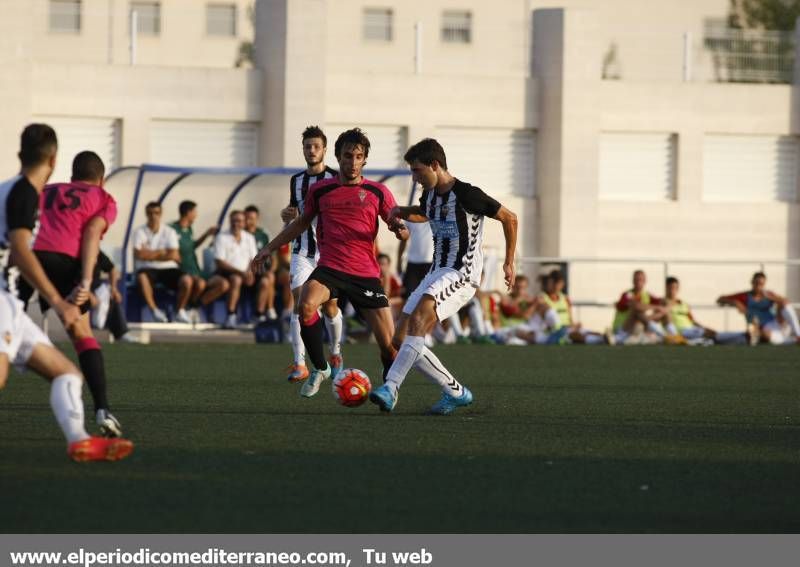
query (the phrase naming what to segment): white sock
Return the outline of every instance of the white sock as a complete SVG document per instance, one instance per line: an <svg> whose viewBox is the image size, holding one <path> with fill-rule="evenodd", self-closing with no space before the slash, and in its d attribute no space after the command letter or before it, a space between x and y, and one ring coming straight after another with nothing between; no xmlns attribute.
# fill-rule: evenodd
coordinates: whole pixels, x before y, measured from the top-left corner
<svg viewBox="0 0 800 567"><path fill-rule="evenodd" d="M443 392L454 397L460 397L463 393L463 387L449 372L434 353L425 347L413 367L418 371L427 379L433 383L440 386Z"/></svg>
<svg viewBox="0 0 800 567"><path fill-rule="evenodd" d="M467 334L464 330L461 321L459 313L455 313L457 314L452 315L448 320L456 335L456 336L460 337L467 336Z"/></svg>
<svg viewBox="0 0 800 567"><path fill-rule="evenodd" d="M672 323L668 323L666 327L666 330L669 335L677 335L679 334L674 324Z"/></svg>
<svg viewBox="0 0 800 567"><path fill-rule="evenodd" d="M790 326L795 337L800 337L800 324L796 313L794 309L790 306L786 306L781 310L781 314L783 318Z"/></svg>
<svg viewBox="0 0 800 567"><path fill-rule="evenodd" d="M50 401L51 407L57 421L69 444L89 438L84 426L84 411L81 390L83 381L79 376L72 374L64 374L57 377L51 382Z"/></svg>
<svg viewBox="0 0 800 567"><path fill-rule="evenodd" d="M484 322L482 306L477 298L473 298L470 303L469 310L470 323L472 330L472 334L475 336L485 336L487 333Z"/></svg>
<svg viewBox="0 0 800 567"><path fill-rule="evenodd" d="M341 347L343 320L341 310L337 310L337 314L332 318L324 317L325 324L330 340L330 354L335 355L339 355L341 351Z"/></svg>
<svg viewBox="0 0 800 567"><path fill-rule="evenodd" d="M301 328L299 318L299 314L294 313L291 317L290 328L290 334L294 357L294 363L300 365L305 365L305 347L301 335Z"/></svg>
<svg viewBox="0 0 800 567"><path fill-rule="evenodd" d="M424 344L424 337L412 336L408 335L405 339L402 344L393 363L386 376L386 383L395 394L402 384L411 368L413 367L421 354L426 348Z"/></svg>
<svg viewBox="0 0 800 567"><path fill-rule="evenodd" d="M647 329L652 332L656 334L660 337L664 337L665 333L663 327L659 324L654 321L649 321L647 324Z"/></svg>
<svg viewBox="0 0 800 567"><path fill-rule="evenodd" d="M551 308L546 311L544 319L548 327L549 328L554 330L561 327L561 322L559 317L556 311Z"/></svg>

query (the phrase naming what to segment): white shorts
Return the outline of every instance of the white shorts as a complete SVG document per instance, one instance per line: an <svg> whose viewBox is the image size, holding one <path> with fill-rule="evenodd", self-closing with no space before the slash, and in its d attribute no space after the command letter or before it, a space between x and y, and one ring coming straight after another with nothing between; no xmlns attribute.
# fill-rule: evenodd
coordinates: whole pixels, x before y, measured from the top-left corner
<svg viewBox="0 0 800 567"><path fill-rule="evenodd" d="M15 366L18 370L22 371L30 358L34 348L38 344L53 345L48 337L30 318L24 311L23 304L5 291L0 291L0 352L8 357L9 362Z"/></svg>
<svg viewBox="0 0 800 567"><path fill-rule="evenodd" d="M291 280L290 285L292 290L299 288L304 284L317 265L316 260L300 254L292 254L290 262L290 274Z"/></svg>
<svg viewBox="0 0 800 567"><path fill-rule="evenodd" d="M403 313L410 315L424 295L432 296L435 300L437 317L441 323L456 313L471 300L476 293L476 289L463 274L451 268L439 268L427 275L409 297L403 309Z"/></svg>

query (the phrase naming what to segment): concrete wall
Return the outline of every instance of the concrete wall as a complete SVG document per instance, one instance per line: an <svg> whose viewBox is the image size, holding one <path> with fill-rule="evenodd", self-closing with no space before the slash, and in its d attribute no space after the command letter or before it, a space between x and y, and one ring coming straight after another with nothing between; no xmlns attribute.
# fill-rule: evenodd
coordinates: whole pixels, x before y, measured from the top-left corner
<svg viewBox="0 0 800 567"><path fill-rule="evenodd" d="M161 33L157 36L138 35L137 64L190 67L214 67L233 68L241 41L253 41L254 27L249 15L253 5L253 0L230 0L237 8L236 38L206 35L206 3L195 0L161 0ZM129 64L130 27L129 20L130 3L126 0L83 0L82 27L79 34L49 32L49 0L30 0L30 17L17 22L28 27L33 40L30 47L32 58L39 61L72 63Z"/></svg>

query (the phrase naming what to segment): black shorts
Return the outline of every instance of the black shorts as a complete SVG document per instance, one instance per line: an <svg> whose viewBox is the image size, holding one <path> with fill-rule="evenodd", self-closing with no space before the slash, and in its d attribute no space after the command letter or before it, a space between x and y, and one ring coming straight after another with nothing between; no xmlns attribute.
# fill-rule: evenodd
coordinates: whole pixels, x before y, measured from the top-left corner
<svg viewBox="0 0 800 567"><path fill-rule="evenodd" d="M168 268L164 269L150 268L143 268L138 271L137 275L141 273L145 274L152 286L159 284L163 285L164 287L173 291L177 291L179 280L185 274L178 268Z"/></svg>
<svg viewBox="0 0 800 567"><path fill-rule="evenodd" d="M66 298L81 281L82 272L80 259L59 253L46 251L33 251L48 278L61 296ZM33 287L21 277L19 288L19 299L27 304L33 294ZM49 309L50 305L43 297L39 296L40 311L44 312ZM86 313L92 307L88 301L80 306L81 313Z"/></svg>
<svg viewBox="0 0 800 567"><path fill-rule="evenodd" d="M403 298L407 300L410 295L418 286L426 276L430 270L432 263L407 263L406 269L404 273L402 282L404 287Z"/></svg>
<svg viewBox="0 0 800 567"><path fill-rule="evenodd" d="M352 275L325 267L319 266L313 270L308 279L315 280L324 285L330 290L331 298L339 298L342 294L346 297L355 308L372 309L384 308L390 306L379 278L365 278Z"/></svg>

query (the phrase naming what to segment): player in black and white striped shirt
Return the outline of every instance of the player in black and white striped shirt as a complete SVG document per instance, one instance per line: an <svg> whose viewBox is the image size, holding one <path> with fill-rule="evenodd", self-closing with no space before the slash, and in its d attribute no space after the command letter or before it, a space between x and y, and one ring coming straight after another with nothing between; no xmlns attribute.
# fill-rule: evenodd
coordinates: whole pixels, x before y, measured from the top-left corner
<svg viewBox="0 0 800 567"><path fill-rule="evenodd" d="M305 361L305 348L300 333L300 324L298 311L300 291L303 285L315 268L319 254L315 235L317 220L316 217L310 227L292 242L292 254L290 268L290 284L294 305L290 321L290 334L294 357L293 363L289 368L288 382L298 382L304 380L309 376ZM302 141L303 155L307 165L306 169L292 176L290 180L290 205L281 211L281 216L284 223L289 223L304 212L305 200L308 190L314 183L337 175L337 171L325 165L324 159L327 147L327 139L323 131L317 126L309 126L302 132ZM333 377L341 369L343 362L341 354L341 343L343 319L335 299L330 299L323 307L325 322L330 340L330 362Z"/></svg>
<svg viewBox="0 0 800 567"><path fill-rule="evenodd" d="M424 187L418 206L396 207L391 216L415 222L430 222L434 242L434 255L431 270L409 298L398 321L394 341L398 354L386 377L386 383L370 393L370 400L385 411L391 411L396 404L399 388L412 366L442 389L442 397L430 411L436 414L449 414L458 407L472 403L472 393L449 373L441 362L424 344L425 335L431 332L437 321L444 321L470 301L479 285L483 264L482 242L484 217L496 219L502 224L506 243L506 252L504 264L505 283L510 289L515 279L514 260L517 230L517 218L515 214L478 188L455 178L448 171L444 149L435 139L424 139L410 148L404 157L411 169L414 180Z"/></svg>
<svg viewBox="0 0 800 567"><path fill-rule="evenodd" d="M76 287L67 302L49 279L31 248L41 193L55 166L58 140L52 128L44 124L30 124L22 132L19 156L21 163L21 173L6 182L0 183L0 389L4 386L7 379L10 364L33 369L51 383L50 406L67 441L69 457L77 461L118 460L127 456L133 449L132 442L119 438L109 439L89 436L85 429L82 395L82 377L75 365L53 346L49 339L26 314L22 304L9 290L14 290L15 276L9 275L9 258L13 259L14 267L49 304L58 314L68 330L79 320L80 312L76 304L88 300L88 290Z"/></svg>

